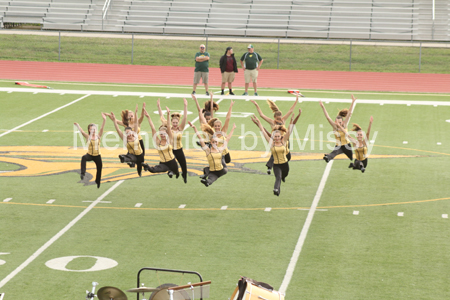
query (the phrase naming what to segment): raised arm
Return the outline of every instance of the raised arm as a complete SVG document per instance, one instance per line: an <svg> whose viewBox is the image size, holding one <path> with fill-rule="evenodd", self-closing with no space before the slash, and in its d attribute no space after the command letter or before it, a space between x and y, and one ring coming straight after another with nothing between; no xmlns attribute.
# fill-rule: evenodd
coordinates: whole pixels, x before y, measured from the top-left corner
<svg viewBox="0 0 450 300"><path fill-rule="evenodd" d="M209 110L211 114L211 119L214 118L214 111L213 107L214 109L213 94L212 92L210 95L210 110Z"/></svg>
<svg viewBox="0 0 450 300"><path fill-rule="evenodd" d="M123 122L121 120L117 119L115 119L118 124L122 126L124 126ZM111 113L104 113L107 117L111 118Z"/></svg>
<svg viewBox="0 0 450 300"><path fill-rule="evenodd" d="M344 121L345 126L347 129L348 123L353 112L354 102L355 104L356 98L352 95L351 94L352 100L352 101L351 105L349 109L349 111Z"/></svg>
<svg viewBox="0 0 450 300"><path fill-rule="evenodd" d="M189 120L188 122L189 126L193 128L196 134L199 139L200 144L203 149L206 147L206 148L210 148L208 147L207 147L201 135L198 131L195 125L193 125Z"/></svg>
<svg viewBox="0 0 450 300"><path fill-rule="evenodd" d="M273 127L275 125L272 119L269 118L263 114L259 106L256 102L255 100L251 100L251 102L255 105L258 112L261 118L265 120L267 122Z"/></svg>
<svg viewBox="0 0 450 300"><path fill-rule="evenodd" d="M154 125L152 121L150 116L146 110L145 109L144 114L147 118L152 131L152 138L155 139L156 134L156 130Z"/></svg>
<svg viewBox="0 0 450 300"><path fill-rule="evenodd" d="M157 106L160 117L160 119L162 123L166 123L168 121L164 118L163 114L162 109L161 111L160 101L159 97L157 101Z"/></svg>
<svg viewBox="0 0 450 300"><path fill-rule="evenodd" d="M144 112L146 109L146 104L144 101L143 104L141 112L141 117L138 119L139 125L143 122L144 116ZM137 114L136 117L137 119Z"/></svg>
<svg viewBox="0 0 450 300"><path fill-rule="evenodd" d="M263 130L266 132L268 136L270 136L270 132L264 127L263 126ZM252 118L252 120L259 129L258 121L257 123L256 120Z"/></svg>
<svg viewBox="0 0 450 300"><path fill-rule="evenodd" d="M224 125L221 130L223 132L227 132L229 124L230 119L231 119L232 110L233 104L234 106L235 101L231 101L231 103L229 109L227 113L226 118Z"/></svg>
<svg viewBox="0 0 450 300"><path fill-rule="evenodd" d="M319 102L319 103L324 113L326 118L330 124L333 128L335 130L336 130L336 126L335 122L331 119L324 105L320 99Z"/></svg>
<svg viewBox="0 0 450 300"><path fill-rule="evenodd" d="M295 108L296 104L297 104L299 99L299 95L296 95L296 100L293 105L289 110L283 117L282 119L286 122L286 121L288 118L290 114L292 114Z"/></svg>
<svg viewBox="0 0 450 300"><path fill-rule="evenodd" d="M85 133L78 123L74 123L74 124L78 129L83 136L86 140L89 138L89 135Z"/></svg>
<svg viewBox="0 0 450 300"><path fill-rule="evenodd" d="M100 129L98 135L100 138L103 134L104 128L106 121L106 116L103 112L102 115L103 121Z"/></svg>
<svg viewBox="0 0 450 300"><path fill-rule="evenodd" d="M183 131L186 125L187 117L187 107L188 103L186 99L184 97L183 101L184 99L184 112L183 117L181 121L181 123L179 127L180 127Z"/></svg>
<svg viewBox="0 0 450 300"><path fill-rule="evenodd" d="M196 104L198 110L199 116L200 125L201 124L206 124L207 122L202 112L202 110L198 102L197 98L193 95L191 95Z"/></svg>
<svg viewBox="0 0 450 300"><path fill-rule="evenodd" d="M267 141L268 142L272 141L271 140L271 136L269 135L268 134L264 129L265 128L263 128L261 123L257 117L253 115L252 118L251 116L253 122L258 125L258 126L260 130L263 134L265 138Z"/></svg>
<svg viewBox="0 0 450 300"><path fill-rule="evenodd" d="M227 136L227 138L226 142L228 143L233 135L234 131L236 127L235 123L234 123L232 128L230 132Z"/></svg>
<svg viewBox="0 0 450 300"><path fill-rule="evenodd" d="M169 137L169 144L170 142L171 141L172 141L173 136L170 124L167 124L166 129L167 127L167 133ZM170 111L168 107L166 107L167 115L167 120L170 120Z"/></svg>
<svg viewBox="0 0 450 300"><path fill-rule="evenodd" d="M295 125L300 117L302 112L302 110L303 109L299 108L299 112L298 116L294 119L293 124Z"/></svg>
<svg viewBox="0 0 450 300"><path fill-rule="evenodd" d="M118 124L118 123L113 112L111 112L110 115L110 119L113 121L114 125L115 128L118 134L123 141L124 139L124 137L122 131L119 129Z"/></svg>
<svg viewBox="0 0 450 300"><path fill-rule="evenodd" d="M295 115L293 114L292 114L289 125L287 128L287 131L283 138L284 141L288 141L291 133L293 131L294 125L294 119Z"/></svg>
<svg viewBox="0 0 450 300"><path fill-rule="evenodd" d="M372 117L371 115L370 120L367 132L366 133L366 142L369 140L370 132L373 121L373 115Z"/></svg>
<svg viewBox="0 0 450 300"><path fill-rule="evenodd" d="M137 135L137 133L139 129L139 124L141 123L135 122L134 121L134 126L133 130ZM136 104L135 113L135 119L138 120L138 104Z"/></svg>

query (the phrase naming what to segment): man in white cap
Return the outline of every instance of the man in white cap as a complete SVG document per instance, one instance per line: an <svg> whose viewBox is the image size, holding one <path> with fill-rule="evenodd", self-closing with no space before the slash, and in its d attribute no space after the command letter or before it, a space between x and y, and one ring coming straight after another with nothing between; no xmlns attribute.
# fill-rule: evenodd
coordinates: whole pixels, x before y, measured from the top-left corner
<svg viewBox="0 0 450 300"><path fill-rule="evenodd" d="M254 48L252 44L248 44L248 52L244 53L240 59L241 65L244 71L245 83L245 91L243 95L248 95L248 89L250 81L254 82L253 83L254 91L254 95L258 97L257 88L257 82L258 72L263 62L262 57L258 53L254 52Z"/></svg>
<svg viewBox="0 0 450 300"><path fill-rule="evenodd" d="M193 90L192 95L196 94L196 88L199 83L201 78L205 88L207 97L208 96L209 96L208 88L209 70L209 62L210 56L208 52L206 52L205 44L201 44L203 45L200 45L200 51L196 53L195 58L196 63L195 64L194 77Z"/></svg>

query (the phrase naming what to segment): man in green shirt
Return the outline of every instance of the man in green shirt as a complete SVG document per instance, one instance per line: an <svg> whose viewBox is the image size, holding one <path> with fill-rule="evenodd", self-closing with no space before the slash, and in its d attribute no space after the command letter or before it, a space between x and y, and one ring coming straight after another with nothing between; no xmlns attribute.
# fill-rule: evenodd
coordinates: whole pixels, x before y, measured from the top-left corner
<svg viewBox="0 0 450 300"><path fill-rule="evenodd" d="M245 83L245 91L243 95L248 95L248 89L250 81L254 82L253 83L254 91L254 95L258 97L257 88L257 82L258 72L263 62L262 58L259 54L255 52L252 43L248 47L248 52L243 54L240 60L242 67L244 71Z"/></svg>
<svg viewBox="0 0 450 300"><path fill-rule="evenodd" d="M206 49L204 44L200 45L200 52L197 52L195 56L195 62L196 60L195 66L194 77L193 90L192 94L195 95L196 93L196 88L199 83L201 78L204 84L206 92L206 95L209 96L208 88L209 70L209 62L210 56L208 52L206 52Z"/></svg>

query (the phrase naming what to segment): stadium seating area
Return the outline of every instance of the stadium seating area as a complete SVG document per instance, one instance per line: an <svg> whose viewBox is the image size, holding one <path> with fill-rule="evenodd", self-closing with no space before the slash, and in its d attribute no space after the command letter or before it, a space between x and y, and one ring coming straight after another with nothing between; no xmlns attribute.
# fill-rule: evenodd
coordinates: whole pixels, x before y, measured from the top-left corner
<svg viewBox="0 0 450 300"><path fill-rule="evenodd" d="M0 23L40 23L43 29L136 32L145 33L236 36L332 38L415 40L450 40L449 19L449 0L436 0L436 20L432 22L431 11L431 2L427 0L247 0L240 1L236 0L112 0L106 19L102 19L105 0L13 0L0 2Z"/></svg>

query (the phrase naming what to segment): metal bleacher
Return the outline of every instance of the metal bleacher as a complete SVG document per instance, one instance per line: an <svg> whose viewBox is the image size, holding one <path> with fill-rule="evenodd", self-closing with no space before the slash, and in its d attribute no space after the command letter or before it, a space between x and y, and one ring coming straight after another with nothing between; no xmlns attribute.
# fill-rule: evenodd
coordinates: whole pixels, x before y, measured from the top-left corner
<svg viewBox="0 0 450 300"><path fill-rule="evenodd" d="M13 0L0 2L0 13L3 17L3 22L31 21L41 24L43 29L110 31L135 33L206 35L275 37L282 38L334 38L413 40L450 40L449 31L449 18L450 4L448 0L436 0L436 20L431 21L431 5L429 0L241 0L113 0L106 20L102 20L101 11L105 0Z"/></svg>

